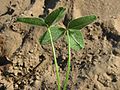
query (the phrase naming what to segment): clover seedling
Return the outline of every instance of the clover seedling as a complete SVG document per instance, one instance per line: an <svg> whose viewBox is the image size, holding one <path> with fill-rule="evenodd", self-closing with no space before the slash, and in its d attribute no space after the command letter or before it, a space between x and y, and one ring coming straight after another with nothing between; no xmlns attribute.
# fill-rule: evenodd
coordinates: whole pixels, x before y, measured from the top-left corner
<svg viewBox="0 0 120 90"><path fill-rule="evenodd" d="M24 17L17 18L17 21L39 26L43 26L47 27L47 30L39 40L40 44L46 44L51 43L53 52L54 60L56 68L56 73L58 86L58 90L60 90L60 80L59 71L58 62L57 64L55 49L54 44L53 42L58 40L62 35L65 35L67 41L68 47L68 70L67 68L66 78L64 84L63 90L66 90L66 88L69 76L70 70L71 53L71 49L76 50L76 51L79 50L84 47L84 42L82 34L80 30L81 29L91 23L95 20L96 20L96 16L94 15L81 17L70 21L67 25L66 28L60 27L56 24L61 19L64 17L65 13L65 8L61 7L59 7L59 8L50 13L47 17L43 18L32 18L28 17L24 18Z"/></svg>

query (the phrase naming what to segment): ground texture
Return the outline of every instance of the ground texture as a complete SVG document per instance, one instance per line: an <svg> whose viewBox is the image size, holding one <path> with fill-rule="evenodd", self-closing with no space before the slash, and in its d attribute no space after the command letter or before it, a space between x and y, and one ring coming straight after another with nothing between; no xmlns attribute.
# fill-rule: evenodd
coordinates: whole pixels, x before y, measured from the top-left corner
<svg viewBox="0 0 120 90"><path fill-rule="evenodd" d="M55 69L55 63L54 65L52 50L51 45L40 45L38 40L41 35L46 31L46 28L41 27L37 27L26 24L15 22L17 17L43 17L45 16L58 7L62 6L67 8L67 12L66 17L59 23L65 22L70 19L72 19L86 15L94 14L94 15L98 16L98 20L83 29L82 30L84 36L85 42L85 48L77 52L72 50L71 63L71 71L69 80L67 90L120 90L120 10L120 0L1 0L0 7L0 66L0 90L57 90L56 78ZM64 40L64 38L60 38L55 44L56 51L57 55L58 64L60 68L61 88L63 87L63 80L64 82L67 66L67 45Z"/></svg>

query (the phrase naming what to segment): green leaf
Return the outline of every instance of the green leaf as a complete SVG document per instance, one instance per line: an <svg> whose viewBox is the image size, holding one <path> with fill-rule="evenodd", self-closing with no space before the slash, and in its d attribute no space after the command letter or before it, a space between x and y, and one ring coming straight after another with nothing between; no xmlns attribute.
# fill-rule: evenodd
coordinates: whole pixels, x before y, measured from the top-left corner
<svg viewBox="0 0 120 90"><path fill-rule="evenodd" d="M58 27L56 26L52 26L54 27L50 27L50 29L53 40L54 41L58 40L63 34L64 34L65 30L66 29ZM40 39L41 40L39 40L41 44L47 44L51 42L50 37L48 30L47 30Z"/></svg>
<svg viewBox="0 0 120 90"><path fill-rule="evenodd" d="M26 17L24 18L20 17L22 18L17 18L17 20L15 21L19 22L23 22L29 24L41 26L45 26L46 25L44 19L42 18L34 18Z"/></svg>
<svg viewBox="0 0 120 90"><path fill-rule="evenodd" d="M77 30L81 29L91 23L95 20L96 20L96 16L94 15L89 15L91 16L86 16L75 19L69 22L68 27L68 29L73 29Z"/></svg>
<svg viewBox="0 0 120 90"><path fill-rule="evenodd" d="M82 33L80 31L76 31L74 32L70 32L70 40L71 48L75 50L76 50L76 51L81 49L84 48L84 39Z"/></svg>
<svg viewBox="0 0 120 90"><path fill-rule="evenodd" d="M64 14L65 8L61 7L59 7L59 8L50 13L45 19L46 24L48 24L48 26L49 26L57 22L63 17L65 13Z"/></svg>

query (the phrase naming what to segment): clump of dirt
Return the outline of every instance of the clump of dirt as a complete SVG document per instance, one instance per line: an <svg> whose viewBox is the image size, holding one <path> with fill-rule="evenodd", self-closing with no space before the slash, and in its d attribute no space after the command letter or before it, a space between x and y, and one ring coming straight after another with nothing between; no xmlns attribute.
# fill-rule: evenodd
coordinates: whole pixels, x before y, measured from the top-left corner
<svg viewBox="0 0 120 90"><path fill-rule="evenodd" d="M1 8L0 13L0 89L3 90L34 90L32 89L39 90L57 90L57 85L55 67L51 45L39 45L39 38L46 30L46 28L33 26L27 24L19 23L15 22L16 18L21 16L32 17L43 17L58 7L62 6L67 8L67 13L65 18L60 22L66 24L69 20L85 15L94 14L99 16L98 20L92 24L89 25L81 30L84 36L85 42L85 48L81 49L80 51L76 52L72 50L71 61L71 71L69 80L67 90L107 90L105 89L112 90L119 90L120 84L120 33L119 26L120 20L119 22L120 17L119 12L120 6L113 3L114 0L108 1L110 0L96 0L95 2L88 0L50 0L52 1L44 0L4 0L0 5ZM58 64L60 68L61 88L63 87L63 83L64 81L67 68L67 58L68 60L67 51L67 45L64 40L65 40L63 36L62 38L58 40L55 44L56 51L57 55ZM119 3L120 3L118 0L115 0Z"/></svg>

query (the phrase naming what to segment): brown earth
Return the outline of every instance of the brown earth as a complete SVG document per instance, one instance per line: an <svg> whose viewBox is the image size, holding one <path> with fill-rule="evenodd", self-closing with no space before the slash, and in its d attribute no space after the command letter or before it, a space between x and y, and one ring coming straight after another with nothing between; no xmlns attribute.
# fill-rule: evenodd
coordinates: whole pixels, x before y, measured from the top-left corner
<svg viewBox="0 0 120 90"><path fill-rule="evenodd" d="M55 65L53 61L53 56L52 52L51 45L45 45L41 46L38 41L39 37L45 32L46 28L41 27L37 27L26 24L20 23L15 22L16 18L21 16L30 17L38 17L45 16L52 11L58 7L62 6L67 8L67 12L66 16L63 20L63 22L67 22L67 20L76 18L81 16L94 14L99 17L97 21L82 29L83 34L85 39L85 48L78 52L72 51L71 67L71 71L68 85L66 90L120 90L120 0L1 0L0 7L0 66L0 90L57 90L56 78L55 69ZM61 85L61 89L63 86L63 80L64 82L67 66L67 46L63 37L55 43L56 52L57 54L57 58L60 69Z"/></svg>

